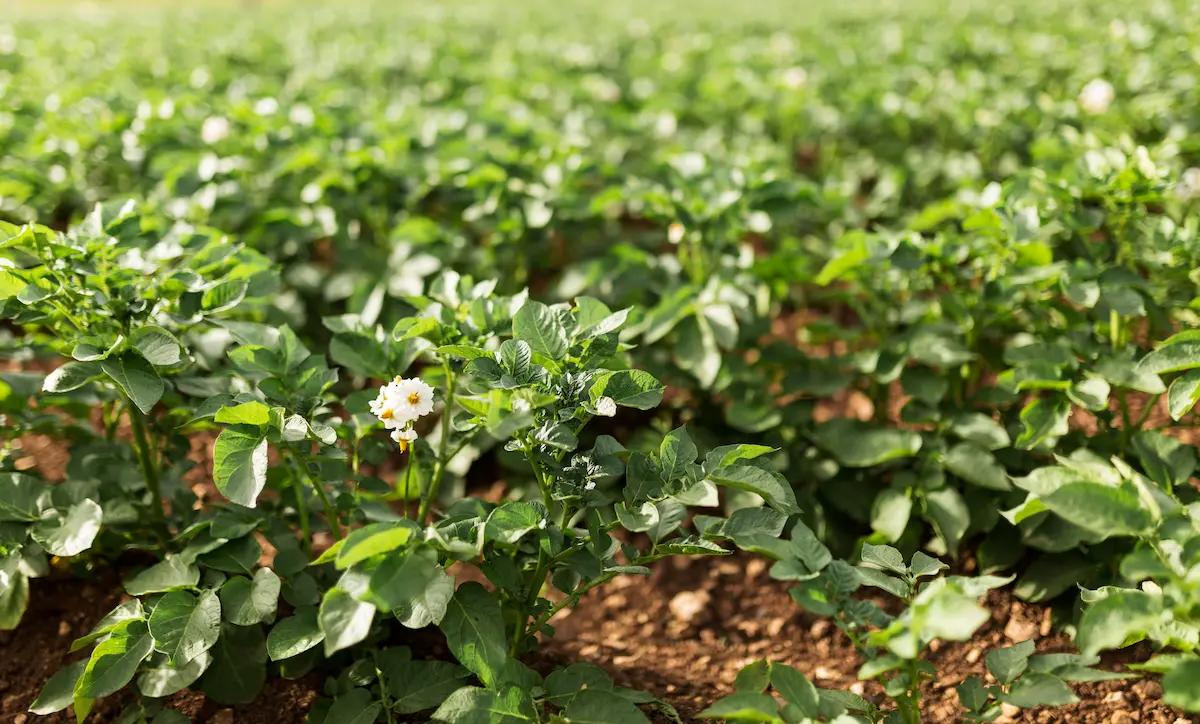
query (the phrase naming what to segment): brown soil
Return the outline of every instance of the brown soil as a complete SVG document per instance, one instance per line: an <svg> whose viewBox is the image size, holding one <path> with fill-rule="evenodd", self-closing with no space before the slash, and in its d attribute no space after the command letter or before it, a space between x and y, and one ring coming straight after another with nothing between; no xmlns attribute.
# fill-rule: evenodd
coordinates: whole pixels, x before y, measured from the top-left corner
<svg viewBox="0 0 1200 724"><path fill-rule="evenodd" d="M828 621L805 613L787 594L788 585L769 579L764 560L742 556L665 561L651 577L624 577L586 597L577 608L554 619L557 635L529 662L541 670L584 660L606 669L619 684L647 690L676 707L685 722L696 722L694 715L720 697L729 694L738 669L762 657L795 666L824 688L847 688L871 697L880 696L878 687L856 681L858 661L852 648ZM46 680L62 665L87 653L66 654L72 639L83 634L121 598L116 574L106 573L91 581L35 580L29 615L17 631L0 634L0 724L64 723L74 721L64 713L41 719L24 713ZM986 602L993 615L972 642L935 644L931 656L941 676L926 689L925 721L936 724L963 721L954 687L970 674L986 677L983 658L990 650L1036 635L1041 652L1072 651L1068 637L1050 631L1049 609L1016 602L1006 593L993 593ZM1160 703L1161 687L1151 679L1073 685L1082 702L1069 707L1019 712L1001 722L1037 722L1186 724L1190 719ZM199 724L300 724L317 696L322 678L318 675L295 683L272 676L257 702L227 710L186 691L169 702ZM123 702L120 696L98 703L91 722L114 723ZM1148 656L1148 651L1135 647L1105 661L1106 668Z"/></svg>

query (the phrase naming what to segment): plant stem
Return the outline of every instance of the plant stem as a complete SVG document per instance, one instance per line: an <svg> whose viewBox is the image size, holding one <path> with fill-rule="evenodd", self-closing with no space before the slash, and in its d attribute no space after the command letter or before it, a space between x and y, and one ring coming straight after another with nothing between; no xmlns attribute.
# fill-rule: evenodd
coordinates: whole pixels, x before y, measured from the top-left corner
<svg viewBox="0 0 1200 724"><path fill-rule="evenodd" d="M1128 444L1129 439L1132 432L1132 419L1126 395L1124 390L1118 390L1118 399L1121 415L1122 423L1122 427L1120 435L1122 447Z"/></svg>
<svg viewBox="0 0 1200 724"><path fill-rule="evenodd" d="M299 454L299 463L321 502L335 541L342 539L342 532L339 520L335 509L322 482L317 479L308 466L308 461L306 456Z"/></svg>
<svg viewBox="0 0 1200 724"><path fill-rule="evenodd" d="M442 430L439 448L438 457L428 491L422 498L418 514L418 522L422 524L426 521L437 498L446 468L450 460L449 447L454 398L455 377L448 361L443 359L443 368L446 378L446 396L442 416Z"/></svg>
<svg viewBox="0 0 1200 724"><path fill-rule="evenodd" d="M906 703L906 712L905 720L911 724L921 724L920 707L921 694L920 691L920 680L919 659L915 658L909 661L910 695Z"/></svg>
<svg viewBox="0 0 1200 724"><path fill-rule="evenodd" d="M292 464L293 471L292 486L295 492L297 508L302 535L303 545L306 552L311 552L312 541L311 536L309 511L299 468L294 457L288 459Z"/></svg>
<svg viewBox="0 0 1200 724"><path fill-rule="evenodd" d="M1140 431L1142 427L1146 422L1157 404L1163 393L1159 393L1152 396L1146 403L1142 412L1134 426L1135 430Z"/></svg>
<svg viewBox="0 0 1200 724"><path fill-rule="evenodd" d="M378 680L380 684L380 695L387 724L393 724L394 720L387 690L387 681L378 663L377 652L372 651L372 659Z"/></svg>
<svg viewBox="0 0 1200 724"><path fill-rule="evenodd" d="M1121 326L1119 313L1115 309L1110 311L1110 342L1112 350L1115 351L1120 347Z"/></svg>
<svg viewBox="0 0 1200 724"><path fill-rule="evenodd" d="M167 527L165 509L160 488L158 472L152 458L148 433L141 411L126 398L125 408L128 412L135 440L135 447L147 489L151 497L151 506L156 517L156 525L159 534L164 540L170 536Z"/></svg>

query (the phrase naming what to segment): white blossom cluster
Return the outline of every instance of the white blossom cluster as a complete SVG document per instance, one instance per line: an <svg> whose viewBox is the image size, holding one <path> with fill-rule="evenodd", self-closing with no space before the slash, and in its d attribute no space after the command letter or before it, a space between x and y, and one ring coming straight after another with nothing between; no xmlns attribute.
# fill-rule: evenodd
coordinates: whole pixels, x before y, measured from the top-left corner
<svg viewBox="0 0 1200 724"><path fill-rule="evenodd" d="M377 398L370 403L370 411L382 421L386 428L392 431L392 439L398 443L402 451L407 450L410 445L415 442L418 436L413 426L416 420L432 413L434 388L418 378L405 378L398 376L394 380L381 387Z"/></svg>

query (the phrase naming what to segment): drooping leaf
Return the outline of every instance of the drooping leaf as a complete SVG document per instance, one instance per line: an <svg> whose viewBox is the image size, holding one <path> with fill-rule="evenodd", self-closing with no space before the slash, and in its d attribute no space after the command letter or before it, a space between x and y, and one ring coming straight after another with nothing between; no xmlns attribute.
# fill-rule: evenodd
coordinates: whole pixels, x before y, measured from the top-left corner
<svg viewBox="0 0 1200 724"><path fill-rule="evenodd" d="M70 507L65 516L40 520L32 526L30 531L33 538L50 554L61 557L70 557L75 556L91 548L93 542L100 529L103 512L98 504L90 499L85 499Z"/></svg>
<svg viewBox="0 0 1200 724"><path fill-rule="evenodd" d="M318 618L320 629L324 636L324 649L327 657L362 641L368 634L377 608L372 604L357 600L342 588L334 587L326 592L321 602Z"/></svg>
<svg viewBox="0 0 1200 724"><path fill-rule="evenodd" d="M498 601L478 583L468 582L458 588L439 626L446 635L447 644L459 662L483 681L485 685L494 686L499 683L500 677L508 658L504 622Z"/></svg>
<svg viewBox="0 0 1200 724"><path fill-rule="evenodd" d="M261 625L242 627L226 623L222 627L217 643L211 650L212 662L200 680L200 689L211 699L225 705L247 704L257 698L265 682L267 653Z"/></svg>
<svg viewBox="0 0 1200 724"><path fill-rule="evenodd" d="M154 406L161 398L165 389L165 384L155 369L139 354L132 352L126 352L117 357L109 357L99 362L103 371L133 402L142 413L148 415Z"/></svg>
<svg viewBox="0 0 1200 724"><path fill-rule="evenodd" d="M216 441L213 454L214 466L214 480L218 488L230 501L249 508L256 507L258 496L265 487L268 463L266 437L231 427L222 431Z"/></svg>
<svg viewBox="0 0 1200 724"><path fill-rule="evenodd" d="M814 440L819 446L833 455L841 465L854 468L869 467L896 459L913 456L921 449L922 441L920 434L905 430L878 426L848 418L836 418L818 426L813 435Z"/></svg>
<svg viewBox="0 0 1200 724"><path fill-rule="evenodd" d="M613 400L617 405L646 410L656 407L661 401L665 386L650 374L640 370L622 370L603 374L595 380L590 392L593 403L601 397L607 397Z"/></svg>
<svg viewBox="0 0 1200 724"><path fill-rule="evenodd" d="M220 591L221 608L227 620L237 625L248 626L263 622L269 622L274 619L281 587L280 578L270 568L261 568L256 571L252 580L239 576L227 582Z"/></svg>
<svg viewBox="0 0 1200 724"><path fill-rule="evenodd" d="M437 552L432 547L422 546L403 553L389 556L376 569L370 578L370 590L406 627L416 629L442 622L454 593L454 580L438 563Z"/></svg>
<svg viewBox="0 0 1200 724"><path fill-rule="evenodd" d="M211 664L213 655L206 651L180 667L176 667L160 658L161 663L157 666L142 669L137 680L137 689L145 696L157 698L170 696L190 686L201 677Z"/></svg>

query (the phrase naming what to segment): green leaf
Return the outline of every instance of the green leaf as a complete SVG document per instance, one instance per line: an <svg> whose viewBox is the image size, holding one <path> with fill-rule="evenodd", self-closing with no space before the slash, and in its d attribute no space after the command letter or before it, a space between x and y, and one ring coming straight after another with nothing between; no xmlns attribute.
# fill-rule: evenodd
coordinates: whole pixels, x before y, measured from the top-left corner
<svg viewBox="0 0 1200 724"><path fill-rule="evenodd" d="M799 512L794 493L790 485L782 475L749 465L733 465L710 473L707 479L720 486L733 488L754 493L762 497L767 504L783 513L790 515Z"/></svg>
<svg viewBox="0 0 1200 724"><path fill-rule="evenodd" d="M96 623L88 634L75 640L70 648L71 653L80 650L95 641L107 635L117 624L127 620L144 618L144 612L140 599L134 598L117 606Z"/></svg>
<svg viewBox="0 0 1200 724"><path fill-rule="evenodd" d="M324 650L327 657L332 656L336 652L354 645L364 640L369 632L376 610L375 605L357 600L344 590L336 587L327 590L321 602L318 618L320 629L324 636Z"/></svg>
<svg viewBox="0 0 1200 724"><path fill-rule="evenodd" d="M374 557L397 549L408 543L413 533L412 528L400 523L373 523L358 529L348 535L339 550L336 559L336 567L341 570Z"/></svg>
<svg viewBox="0 0 1200 724"><path fill-rule="evenodd" d="M1138 363L1137 369L1140 373L1158 375L1200 368L1200 340L1188 340L1174 343L1168 343L1151 352Z"/></svg>
<svg viewBox="0 0 1200 724"><path fill-rule="evenodd" d="M75 698L96 699L113 694L126 686L133 678L138 666L153 651L154 641L144 621L130 620L120 623L112 632L110 637L99 643L93 651L83 673L77 681L73 694Z"/></svg>
<svg viewBox="0 0 1200 724"><path fill-rule="evenodd" d="M1014 447L1024 450L1032 449L1050 437L1060 437L1068 432L1068 418L1070 414L1070 405L1062 399L1047 400L1040 398L1028 403L1019 415L1025 429L1014 443Z"/></svg>
<svg viewBox="0 0 1200 724"><path fill-rule="evenodd" d="M267 653L272 661L278 661L296 656L320 644L324 639L325 635L318 622L318 613L315 607L304 607L297 610L295 614L279 621L272 629L266 640Z"/></svg>
<svg viewBox="0 0 1200 724"><path fill-rule="evenodd" d="M947 550L954 553L970 525L970 510L959 491L949 486L932 491L924 494L926 514L946 544Z"/></svg>
<svg viewBox="0 0 1200 724"><path fill-rule="evenodd" d="M1139 590L1119 589L1111 592L1103 598L1088 605L1079 621L1076 643L1084 657L1092 657L1105 650L1121 648L1133 641L1140 639L1158 624L1162 616L1162 599Z"/></svg>
<svg viewBox="0 0 1200 724"><path fill-rule="evenodd" d="M525 724L539 720L530 694L517 687L509 687L501 692L487 690L474 687L464 687L452 693L435 712L430 720L431 724Z"/></svg>
<svg viewBox="0 0 1200 724"><path fill-rule="evenodd" d="M261 626L241 627L226 623L222 629L216 645L211 650L213 660L200 681L200 689L211 699L223 705L247 704L255 700L261 691L266 678L266 666L267 654Z"/></svg>
<svg viewBox="0 0 1200 724"><path fill-rule="evenodd" d="M905 563L902 554L896 549L890 546L880 546L867 543L862 545L861 558L863 562L874 565L902 576L908 574L908 568Z"/></svg>
<svg viewBox="0 0 1200 724"><path fill-rule="evenodd" d="M835 242L838 252L826 262L815 278L813 282L819 286L826 286L862 265L870 258L870 250L867 245L865 232L856 229L848 232Z"/></svg>
<svg viewBox="0 0 1200 724"><path fill-rule="evenodd" d="M172 665L181 666L208 650L214 645L221 631L221 604L216 592L210 590L203 593L198 597L186 591L174 591L166 594L155 607L148 623L150 632L155 639L154 648L167 655Z"/></svg>
<svg viewBox="0 0 1200 724"><path fill-rule="evenodd" d="M110 357L99 362L101 368L112 380L133 402L142 413L148 415L164 393L165 385L155 369L141 355L131 352L126 352L115 358Z"/></svg>
<svg viewBox="0 0 1200 724"><path fill-rule="evenodd" d="M1190 712L1200 712L1200 660L1192 660L1177 665L1162 678L1163 695L1162 703Z"/></svg>
<svg viewBox="0 0 1200 724"><path fill-rule="evenodd" d="M1065 390L1066 394L1071 401L1089 410L1096 411L1107 409L1109 397L1111 390L1109 383L1102 378L1092 377L1075 383Z"/></svg>
<svg viewBox="0 0 1200 724"><path fill-rule="evenodd" d="M552 360L560 361L565 358L568 348L568 336L558 317L552 310L542 303L530 300L525 302L513 318L513 333L515 339L526 342L532 351Z"/></svg>
<svg viewBox="0 0 1200 724"><path fill-rule="evenodd" d="M207 313L215 313L231 309L238 305L245 297L249 287L248 281L242 278L224 280L205 292L201 299L201 306Z"/></svg>
<svg viewBox="0 0 1200 724"><path fill-rule="evenodd" d="M29 577L22 569L18 568L13 571L5 571L7 582L4 586L0 586L0 631L7 631L15 629L20 622L28 606L30 596Z"/></svg>
<svg viewBox="0 0 1200 724"><path fill-rule="evenodd" d="M943 460L946 469L964 481L987 489L1004 491L1013 489L1005 469L988 450L972 442L962 442L951 448L946 454Z"/></svg>
<svg viewBox="0 0 1200 724"><path fill-rule="evenodd" d="M960 412L950 420L948 432L988 450L994 450L1007 447L1011 444L1011 439L1004 427L989 416L978 412Z"/></svg>
<svg viewBox="0 0 1200 724"><path fill-rule="evenodd" d="M382 703L373 701L373 697L368 690L361 688L355 688L338 696L328 713L326 721L339 724L374 724L382 710Z"/></svg>
<svg viewBox="0 0 1200 724"><path fill-rule="evenodd" d="M446 635L448 646L460 663L476 675L488 686L497 685L508 658L504 623L499 602L478 583L468 582L458 588L439 626Z"/></svg>
<svg viewBox="0 0 1200 724"><path fill-rule="evenodd" d="M1200 369L1189 371L1175 379L1171 384L1168 390L1168 409L1173 420L1178 421L1191 410L1200 398Z"/></svg>
<svg viewBox="0 0 1200 724"><path fill-rule="evenodd" d="M143 570L125 583L126 592L134 596L139 596L168 591L179 588L194 587L198 584L200 576L199 568L176 555L168 554L161 562Z"/></svg>
<svg viewBox="0 0 1200 724"><path fill-rule="evenodd" d="M436 707L470 681L471 673L457 664L444 661L426 661L408 660L382 669L395 710L402 714L411 714Z"/></svg>
<svg viewBox="0 0 1200 724"><path fill-rule="evenodd" d="M1080 701L1061 679L1046 673L1031 672L1017 680L1008 694L1001 696L1002 701L1023 708L1038 706L1061 706L1076 703Z"/></svg>
<svg viewBox="0 0 1200 724"><path fill-rule="evenodd" d="M649 719L632 703L610 691L588 689L580 692L573 697L565 712L566 718L573 724L649 724Z"/></svg>
<svg viewBox="0 0 1200 724"><path fill-rule="evenodd" d="M782 722L779 704L769 695L757 693L736 693L719 700L708 708L696 715L698 719L720 719L732 721L765 722L775 724Z"/></svg>
<svg viewBox="0 0 1200 724"><path fill-rule="evenodd" d="M665 387L653 376L641 370L622 370L601 374L595 381L590 391L591 399L593 403L601 397L610 397L617 405L646 410L656 407L661 401Z"/></svg>
<svg viewBox="0 0 1200 724"><path fill-rule="evenodd" d="M778 448L760 445L744 444L736 444L717 447L710 451L705 457L704 470L711 471L732 465L741 460L753 459L776 452Z"/></svg>
<svg viewBox="0 0 1200 724"><path fill-rule="evenodd" d="M736 692L764 693L769 685L770 679L769 661L764 660L758 660L747 665L740 670L735 678L734 687Z"/></svg>
<svg viewBox="0 0 1200 724"><path fill-rule="evenodd" d="M913 456L922 448L922 437L917 433L899 429L882 427L848 418L837 418L818 425L812 435L815 443L833 455L841 465L854 468L870 467L892 460Z"/></svg>
<svg viewBox="0 0 1200 724"><path fill-rule="evenodd" d="M484 531L485 539L509 546L516 545L522 537L546 525L546 517L543 510L527 502L517 501L506 503L498 507L488 516Z"/></svg>
<svg viewBox="0 0 1200 724"><path fill-rule="evenodd" d="M975 676L970 676L956 688L960 702L964 708L971 712L976 713L980 712L989 700L989 695L981 680Z"/></svg>
<svg viewBox="0 0 1200 724"><path fill-rule="evenodd" d="M614 506L614 511L622 527L631 532L644 532L649 530L658 523L659 513L657 508L652 502L642 502L635 511L623 502Z"/></svg>
<svg viewBox="0 0 1200 724"><path fill-rule="evenodd" d="M220 594L221 606L227 620L236 625L245 626L272 621L275 615L282 582L270 568L260 568L255 572L253 580L238 576L227 582L222 588Z"/></svg>
<svg viewBox="0 0 1200 724"><path fill-rule="evenodd" d="M45 482L28 474L13 472L0 472L0 522L33 522L39 520L43 508L48 500L48 495L44 500L43 495L48 491Z"/></svg>
<svg viewBox="0 0 1200 724"><path fill-rule="evenodd" d="M688 467L694 463L699 453L697 447L692 441L685 427L679 427L667 434L661 442L659 450L659 462L661 467L663 481L669 482L683 477Z"/></svg>
<svg viewBox="0 0 1200 724"><path fill-rule="evenodd" d="M892 487L888 487L883 489L877 494L872 506L871 519L871 527L891 542L899 540L907 527L913 506L911 498L905 492Z"/></svg>
<svg viewBox="0 0 1200 724"><path fill-rule="evenodd" d="M1135 434L1132 441L1134 449L1148 477L1167 490L1185 484L1196 470L1197 462L1195 448L1161 432L1150 430L1142 430Z"/></svg>
<svg viewBox="0 0 1200 724"><path fill-rule="evenodd" d="M266 483L268 462L266 438L256 432L244 432L242 428L225 428L217 438L213 453L214 466L213 473L216 486L230 501L249 508L256 507L257 499Z"/></svg>
<svg viewBox="0 0 1200 724"><path fill-rule="evenodd" d="M731 555L732 551L727 550L713 542L694 536L687 536L666 541L655 546L654 551L656 556L663 557L669 555Z"/></svg>
<svg viewBox="0 0 1200 724"><path fill-rule="evenodd" d="M210 568L229 573L251 574L262 555L262 547L254 535L246 535L241 538L230 541L198 556L197 561Z"/></svg>
<svg viewBox="0 0 1200 724"><path fill-rule="evenodd" d="M945 569L950 568L947 564L920 551L918 551L912 555L909 571L913 578L918 578L935 575Z"/></svg>
<svg viewBox="0 0 1200 724"><path fill-rule="evenodd" d="M157 698L170 696L190 686L201 677L211 664L212 656L209 652L205 652L178 668L165 661L152 668L143 668L137 680L137 688L145 696Z"/></svg>
<svg viewBox="0 0 1200 724"><path fill-rule="evenodd" d="M130 339L133 347L138 350L146 361L156 366L172 366L178 364L181 359L181 345L174 335L160 326L149 325L138 328L131 334Z"/></svg>
<svg viewBox="0 0 1200 724"><path fill-rule="evenodd" d="M84 659L65 666L54 674L45 685L37 698L28 710L33 714L46 715L64 710L73 703L73 695L76 686L90 660Z"/></svg>
<svg viewBox="0 0 1200 724"><path fill-rule="evenodd" d="M232 424L265 425L270 422L270 408L264 403L257 401L250 401L235 405L223 407L216 412L214 420L219 423Z"/></svg>
<svg viewBox="0 0 1200 724"><path fill-rule="evenodd" d="M804 716L811 717L817 717L820 704L817 688L800 672L791 666L775 662L771 664L770 682L773 688L791 705L797 707Z"/></svg>
<svg viewBox="0 0 1200 724"><path fill-rule="evenodd" d="M988 670L996 679L999 683L1006 686L1011 683L1028 668L1029 658L1035 651L1035 643L1032 638L1014 645L989 652L985 658L985 662Z"/></svg>
<svg viewBox="0 0 1200 724"><path fill-rule="evenodd" d="M1100 361L1094 366L1094 373L1116 386L1131 389L1148 394L1159 394L1166 391L1166 387L1156 373L1152 372L1128 359L1118 358L1108 358Z"/></svg>
<svg viewBox="0 0 1200 724"><path fill-rule="evenodd" d="M1052 493L1042 496L1043 502L1049 510L1066 520L1084 529L1105 537L1118 536L1136 536L1147 531L1154 522L1151 513L1143 508L1138 494L1124 487L1116 488L1101 484L1088 482L1064 484Z"/></svg>
<svg viewBox="0 0 1200 724"><path fill-rule="evenodd" d="M65 393L78 389L102 374L103 370L100 364L96 362L67 362L50 372L44 379L42 385L42 391L56 393Z"/></svg>
<svg viewBox="0 0 1200 724"><path fill-rule="evenodd" d="M329 351L331 359L337 364L360 376L381 379L391 379L388 370L388 360L384 346L380 341L362 334L352 333L337 334L330 342Z"/></svg>
<svg viewBox="0 0 1200 724"><path fill-rule="evenodd" d="M85 499L70 507L65 517L43 518L33 525L30 530L33 539L51 555L62 557L73 557L91 548L93 542L100 529L103 512L98 504L90 499Z"/></svg>
<svg viewBox="0 0 1200 724"><path fill-rule="evenodd" d="M397 555L388 556L373 573L370 580L370 589L376 598L388 608L405 627L416 629L442 622L454 593L454 580L438 563L437 550L428 546L422 546Z"/></svg>

